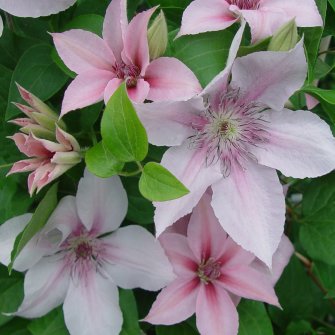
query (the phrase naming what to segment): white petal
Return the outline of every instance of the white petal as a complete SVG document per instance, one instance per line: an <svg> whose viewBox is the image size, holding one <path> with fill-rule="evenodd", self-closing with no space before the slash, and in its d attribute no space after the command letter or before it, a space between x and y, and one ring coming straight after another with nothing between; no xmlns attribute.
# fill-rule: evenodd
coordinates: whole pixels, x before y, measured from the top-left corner
<svg viewBox="0 0 335 335"><path fill-rule="evenodd" d="M74 4L77 0L0 0L0 8L5 11L15 16L24 17L33 17L46 16L60 12L65 10Z"/></svg>
<svg viewBox="0 0 335 335"><path fill-rule="evenodd" d="M212 186L213 193L212 204L215 213L224 229L235 242L258 257L270 267L272 263L272 257L278 246L283 232L285 220L285 201L281 184L275 170L251 162L245 165L246 171L235 170L226 178Z"/></svg>
<svg viewBox="0 0 335 335"><path fill-rule="evenodd" d="M95 233L102 234L116 230L121 224L127 212L128 203L127 196L120 179L117 175L107 179L98 178L94 176L85 169L84 177L80 180L77 193L76 200L79 217L89 231L94 230Z"/></svg>
<svg viewBox="0 0 335 335"><path fill-rule="evenodd" d="M293 111L285 109L281 111L266 111L267 123L268 131L271 135L268 143L262 148L255 150L254 155L258 158L259 163L280 170L284 175L298 178L313 177L317 177L328 173L335 169L335 141L330 128L327 123L322 120L316 115L308 111Z"/></svg>
<svg viewBox="0 0 335 335"><path fill-rule="evenodd" d="M157 240L147 231L143 228L138 226L128 226L118 230L109 236L104 238L105 248L104 254L108 261L105 266L105 269L118 286L127 289L132 289L138 287L152 291L158 290L170 283L175 277L171 266L162 248Z"/></svg>
<svg viewBox="0 0 335 335"><path fill-rule="evenodd" d="M67 295L63 306L65 322L68 329L71 335L119 335L122 325L122 315L118 301L118 291L116 285L104 278L98 272L92 271L87 273L87 277L77 282L71 281Z"/></svg>
<svg viewBox="0 0 335 335"><path fill-rule="evenodd" d="M29 318L36 318L44 315L61 304L64 300L68 288L70 277L70 270L65 261L58 256L51 256L49 257L45 257L27 272L24 283L24 288L25 294L23 303L15 314L16 315Z"/></svg>

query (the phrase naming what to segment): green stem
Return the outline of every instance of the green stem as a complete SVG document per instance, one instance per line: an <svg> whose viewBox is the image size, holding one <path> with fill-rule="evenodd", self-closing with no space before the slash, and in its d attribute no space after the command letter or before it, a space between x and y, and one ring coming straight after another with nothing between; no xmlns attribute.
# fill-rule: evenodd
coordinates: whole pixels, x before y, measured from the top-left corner
<svg viewBox="0 0 335 335"><path fill-rule="evenodd" d="M140 169L137 170L132 172L122 172L118 174L121 176L126 177L130 177L135 176L141 173L143 171Z"/></svg>
<svg viewBox="0 0 335 335"><path fill-rule="evenodd" d="M94 130L92 126L91 130L92 140L94 146L98 143L96 135Z"/></svg>
<svg viewBox="0 0 335 335"><path fill-rule="evenodd" d="M318 54L318 56L325 54L335 54L335 49L328 49L330 50L323 51Z"/></svg>
<svg viewBox="0 0 335 335"><path fill-rule="evenodd" d="M142 162L136 161L137 166L138 166L140 171L142 172L143 171L143 167L141 163Z"/></svg>
<svg viewBox="0 0 335 335"><path fill-rule="evenodd" d="M0 169L6 168L11 166L15 163L9 163L1 165L0 164Z"/></svg>

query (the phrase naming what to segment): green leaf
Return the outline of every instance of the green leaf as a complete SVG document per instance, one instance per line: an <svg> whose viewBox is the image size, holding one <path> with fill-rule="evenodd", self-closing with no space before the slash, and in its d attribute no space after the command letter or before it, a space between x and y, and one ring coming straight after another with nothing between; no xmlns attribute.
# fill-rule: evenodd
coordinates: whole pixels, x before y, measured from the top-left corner
<svg viewBox="0 0 335 335"><path fill-rule="evenodd" d="M139 188L142 195L146 198L151 201L166 201L176 199L181 197L189 193L189 190L170 172L161 165L153 162L148 162L144 167L139 183Z"/></svg>
<svg viewBox="0 0 335 335"><path fill-rule="evenodd" d="M238 335L272 335L273 331L271 323L263 303L252 301L247 300L243 300L238 306L239 320L239 330Z"/></svg>
<svg viewBox="0 0 335 335"><path fill-rule="evenodd" d="M186 323L182 323L180 324L179 324L171 326L158 326L156 327L156 331L157 335L195 335L200 334L194 330L191 326Z"/></svg>
<svg viewBox="0 0 335 335"><path fill-rule="evenodd" d="M117 174L122 171L124 164L116 159L108 149L104 143L102 141L96 145L88 150L85 155L85 160L88 170L95 175L102 178L107 178Z"/></svg>
<svg viewBox="0 0 335 335"><path fill-rule="evenodd" d="M49 313L45 316L41 318L32 321L28 328L32 335L70 335L65 325L64 320L62 309L58 308Z"/></svg>
<svg viewBox="0 0 335 335"><path fill-rule="evenodd" d="M36 210L28 224L21 234L18 235L16 239L14 244L14 248L11 255L11 262L8 267L10 273L11 271L15 260L23 249L27 244L44 226L47 222L50 216L56 207L57 205L57 192L58 184L54 184L48 191L42 200L38 205Z"/></svg>
<svg viewBox="0 0 335 335"><path fill-rule="evenodd" d="M312 325L308 322L304 320L300 320L300 321L290 323L285 333L285 335L307 335L305 334L313 335L317 335L317 334L313 329Z"/></svg>
<svg viewBox="0 0 335 335"><path fill-rule="evenodd" d="M335 0L328 0L329 3L332 7L335 12Z"/></svg>
<svg viewBox="0 0 335 335"><path fill-rule="evenodd" d="M141 332L138 321L138 314L136 302L133 292L131 290L127 290L119 289L119 296L120 307L122 311L123 317L123 321L122 330L120 335L140 335Z"/></svg>
<svg viewBox="0 0 335 335"><path fill-rule="evenodd" d="M231 43L236 32L231 29L227 29L222 31L206 33L194 35L183 36L174 41L171 41L170 50L169 54L172 56L177 58L187 65L196 75L203 87L207 85L213 78L225 68Z"/></svg>
<svg viewBox="0 0 335 335"><path fill-rule="evenodd" d="M314 180L307 186L303 195L302 209L304 217L300 232L300 240L302 245L307 252L309 256L316 260L322 261L331 265L335 265L335 191L334 187L335 179L335 174L331 174Z"/></svg>
<svg viewBox="0 0 335 335"><path fill-rule="evenodd" d="M110 99L103 114L101 125L101 132L104 143L115 157L119 160L124 162L141 161L145 158L148 152L148 141L146 132L138 117L134 108L127 94L125 82L116 91Z"/></svg>
<svg viewBox="0 0 335 335"><path fill-rule="evenodd" d="M103 23L104 17L100 15L94 14L85 14L87 15L83 15L77 16L71 21L66 24L62 30L65 31L73 29L82 29L88 31L89 31L100 36L101 36L102 32Z"/></svg>
<svg viewBox="0 0 335 335"><path fill-rule="evenodd" d="M335 91L333 90L327 90L319 88L312 86L306 86L308 87L304 87L300 90L311 95L317 98L322 101L323 101L332 105L335 105Z"/></svg>
<svg viewBox="0 0 335 335"><path fill-rule="evenodd" d="M10 86L7 110L6 111L6 118L7 120L21 113L11 102L24 102L20 96L16 86L16 82L37 96L42 100L46 100L50 98L60 90L65 84L68 78L58 67L53 61L51 55L52 47L48 45L36 45L27 50L20 59L14 71Z"/></svg>
<svg viewBox="0 0 335 335"><path fill-rule="evenodd" d="M23 279L22 275L18 273L14 273L9 278L7 269L1 265L0 268L0 288L1 286L0 295L0 326L4 325L12 319L13 319L13 316L6 316L1 313L8 312L12 312L16 311L22 301L23 297ZM8 333L2 333L0 327L0 334L10 334Z"/></svg>
<svg viewBox="0 0 335 335"><path fill-rule="evenodd" d="M247 55L254 52L265 51L266 51L271 40L271 37L268 37L252 45L246 46L241 46L238 51L238 57L246 56Z"/></svg>
<svg viewBox="0 0 335 335"><path fill-rule="evenodd" d="M9 335L30 335L32 334L28 331L27 326L28 325L30 321L25 319L17 318L13 318L12 320L2 327L0 327L0 334Z"/></svg>
<svg viewBox="0 0 335 335"><path fill-rule="evenodd" d="M141 194L138 189L137 183L134 182L134 178L123 178L122 182L126 190L128 198L128 206L127 219L131 221L142 225L149 224L153 223L154 212L154 208L151 202L144 198Z"/></svg>

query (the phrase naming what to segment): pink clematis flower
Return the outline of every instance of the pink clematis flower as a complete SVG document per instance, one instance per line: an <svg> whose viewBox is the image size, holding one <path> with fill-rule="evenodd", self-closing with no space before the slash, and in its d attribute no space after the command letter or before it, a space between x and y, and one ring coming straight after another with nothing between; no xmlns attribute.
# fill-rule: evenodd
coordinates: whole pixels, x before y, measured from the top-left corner
<svg viewBox="0 0 335 335"><path fill-rule="evenodd" d="M127 196L118 176L107 179L97 178L86 171L79 184L76 197L67 196L62 199L46 225L27 245L14 263L14 268L20 271L27 271L24 285L25 291L24 300L15 315L30 318L40 317L64 302L63 306L65 321L71 335L119 335L122 325L122 315L118 301L118 286L126 289L141 288L154 291L166 286L174 277L171 266L158 241L144 228L136 226L119 227L127 212ZM0 241L1 245L0 260L5 265L9 264L10 254L16 237L24 228L32 215L27 214L12 219L0 226Z"/></svg>
<svg viewBox="0 0 335 335"><path fill-rule="evenodd" d="M172 172L190 190L189 194L180 199L156 204L155 219L157 235L161 234L165 229L180 218L191 212L209 186L213 190L212 207L221 225L234 241L271 266L272 256L277 248L283 233L285 218L285 201L282 188L275 169L280 170L284 175L298 178L315 177L327 174L335 168L335 141L329 126L317 116L308 111L291 111L283 107L291 95L303 85L307 69L302 41L290 52L258 52L237 59L233 62L241 37L242 27L233 42L227 68L212 81L199 96L185 102L171 102L144 104L137 104L136 108L140 117L148 132L149 141L155 145L173 147L166 151L162 159L162 165Z"/></svg>
<svg viewBox="0 0 335 335"><path fill-rule="evenodd" d="M7 175L13 174L13 173L33 171L28 178L28 187L31 197L35 191L39 192L42 188L54 180L81 161L80 146L75 138L57 126L56 127L55 133L57 142L39 138L31 133L28 135L21 133L17 133L10 137L9 138L13 140L20 151L31 158L15 162Z"/></svg>
<svg viewBox="0 0 335 335"><path fill-rule="evenodd" d="M186 9L183 15L181 28L178 36L190 34L196 34L209 31L216 31L225 29L237 21L242 17L247 21L251 28L252 40L254 42L272 35L278 28L295 17L297 26L302 27L307 27L322 26L323 22L314 0L194 0Z"/></svg>
<svg viewBox="0 0 335 335"><path fill-rule="evenodd" d="M285 235L273 259L274 269L273 275L267 270L266 266L257 260L255 256L239 247L225 232L215 216L210 204L210 196L207 192L202 198L187 221L180 223L174 228L162 234L159 239L178 277L159 294L148 315L144 320L151 323L169 325L181 322L196 313L196 324L201 335L236 335L238 331L238 315L236 307L241 297L265 302L276 306L280 306L273 287L293 253L293 247ZM187 234L179 233L183 230L182 226L186 227Z"/></svg>
<svg viewBox="0 0 335 335"><path fill-rule="evenodd" d="M155 59L150 64L147 30L148 22L156 8L145 11L135 16L128 25L127 19L126 0L113 0L107 10L104 22L103 33L103 39L96 35L87 31L75 29L62 33L52 34L57 51L67 66L78 75L66 90L63 102L61 116L72 110L90 105L104 99L106 103L122 82L126 82L129 96L133 101L142 102L146 99L157 101L162 101L171 99L178 100L185 100L193 96L201 91L201 86L192 71L176 58L163 57Z"/></svg>
<svg viewBox="0 0 335 335"><path fill-rule="evenodd" d="M0 0L0 9L1 9L15 16L22 17L33 17L46 16L60 12L65 10L74 4L76 0L22 0ZM0 16L0 35L1 37L3 26L3 22Z"/></svg>

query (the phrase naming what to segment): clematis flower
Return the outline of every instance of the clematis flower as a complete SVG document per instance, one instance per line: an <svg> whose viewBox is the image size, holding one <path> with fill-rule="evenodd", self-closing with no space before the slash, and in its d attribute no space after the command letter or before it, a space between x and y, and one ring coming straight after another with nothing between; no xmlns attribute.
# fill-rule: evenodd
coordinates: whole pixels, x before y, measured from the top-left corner
<svg viewBox="0 0 335 335"><path fill-rule="evenodd" d="M0 0L0 9L1 9L15 16L22 17L33 17L46 16L60 12L65 10L74 4L77 0L56 0L58 1L50 0ZM3 22L0 16L0 35L1 37L3 26Z"/></svg>
<svg viewBox="0 0 335 335"><path fill-rule="evenodd" d="M90 32L77 29L62 33L52 34L57 51L66 65L78 75L66 90L63 102L61 116L72 110L90 105L104 99L106 103L122 82L126 82L129 96L133 101L142 102L146 99L160 101L172 99L177 100L185 100L190 98L201 91L201 86L192 71L176 58L161 57L150 62L147 31L148 22L156 8L149 9L135 16L128 25L127 19L126 0L112 0L106 12L103 29L103 39Z"/></svg>
<svg viewBox="0 0 335 335"><path fill-rule="evenodd" d="M172 265L177 278L159 294L148 315L144 320L153 324L171 325L182 321L190 317L195 313L197 327L201 335L236 335L238 331L238 315L236 307L241 297L265 302L276 306L280 306L273 288L293 253L293 247L285 235L274 257L274 272L273 276L266 270L266 266L257 260L255 256L239 247L225 232L218 221L210 204L210 195L206 192L186 222L179 223L176 227L162 234L159 239ZM186 225L187 234L180 233L183 229Z"/></svg>
<svg viewBox="0 0 335 335"><path fill-rule="evenodd" d="M178 36L202 33L202 32L223 30L235 23L242 17L247 21L251 28L252 40L254 42L272 35L280 27L287 22L295 18L297 26L302 27L307 27L322 26L323 22L314 0L213 0L194 0L186 9L183 15L181 28Z"/></svg>
<svg viewBox="0 0 335 335"><path fill-rule="evenodd" d="M241 28L232 45L227 68L212 81L199 96L185 102L167 102L135 105L139 115L147 130L149 139L153 145L173 147L166 151L162 159L162 165L169 170L190 190L189 194L179 199L156 204L155 219L157 236L180 218L191 212L209 186L213 192L212 205L219 222L232 239L246 250L250 251L269 266L282 236L285 219L285 202L282 187L275 169L280 170L284 175L298 178L315 177L327 174L335 168L335 141L329 126L317 116L308 111L294 111L285 109L284 105L291 95L303 85L307 69L302 40L295 48L288 52L257 52L234 60L241 37Z"/></svg>
<svg viewBox="0 0 335 335"><path fill-rule="evenodd" d="M63 306L65 322L71 335L119 335L122 325L122 315L118 301L118 286L127 289L138 287L148 290L159 290L175 278L171 266L158 241L142 227L136 226L119 227L127 212L127 196L118 176L107 179L97 178L86 171L79 184L76 197L67 196L62 199L46 225L25 248L14 263L14 268L21 271L27 270L24 285L25 291L23 302L14 315L30 318L40 317L64 302ZM16 235L22 231L31 217L27 214L8 221L0 227L0 240L1 246L0 261L7 266Z"/></svg>
<svg viewBox="0 0 335 335"><path fill-rule="evenodd" d="M56 127L55 133L56 135L56 141L52 141L39 138L31 133L28 135L21 133L17 133L10 137L9 138L13 140L20 151L24 154L29 157L29 159L21 160L13 164L13 165L7 176L14 173L23 172L31 172L28 177L28 187L31 197L35 191L39 192L42 188L54 180L81 161L80 147L77 141L74 137L57 126Z"/></svg>

